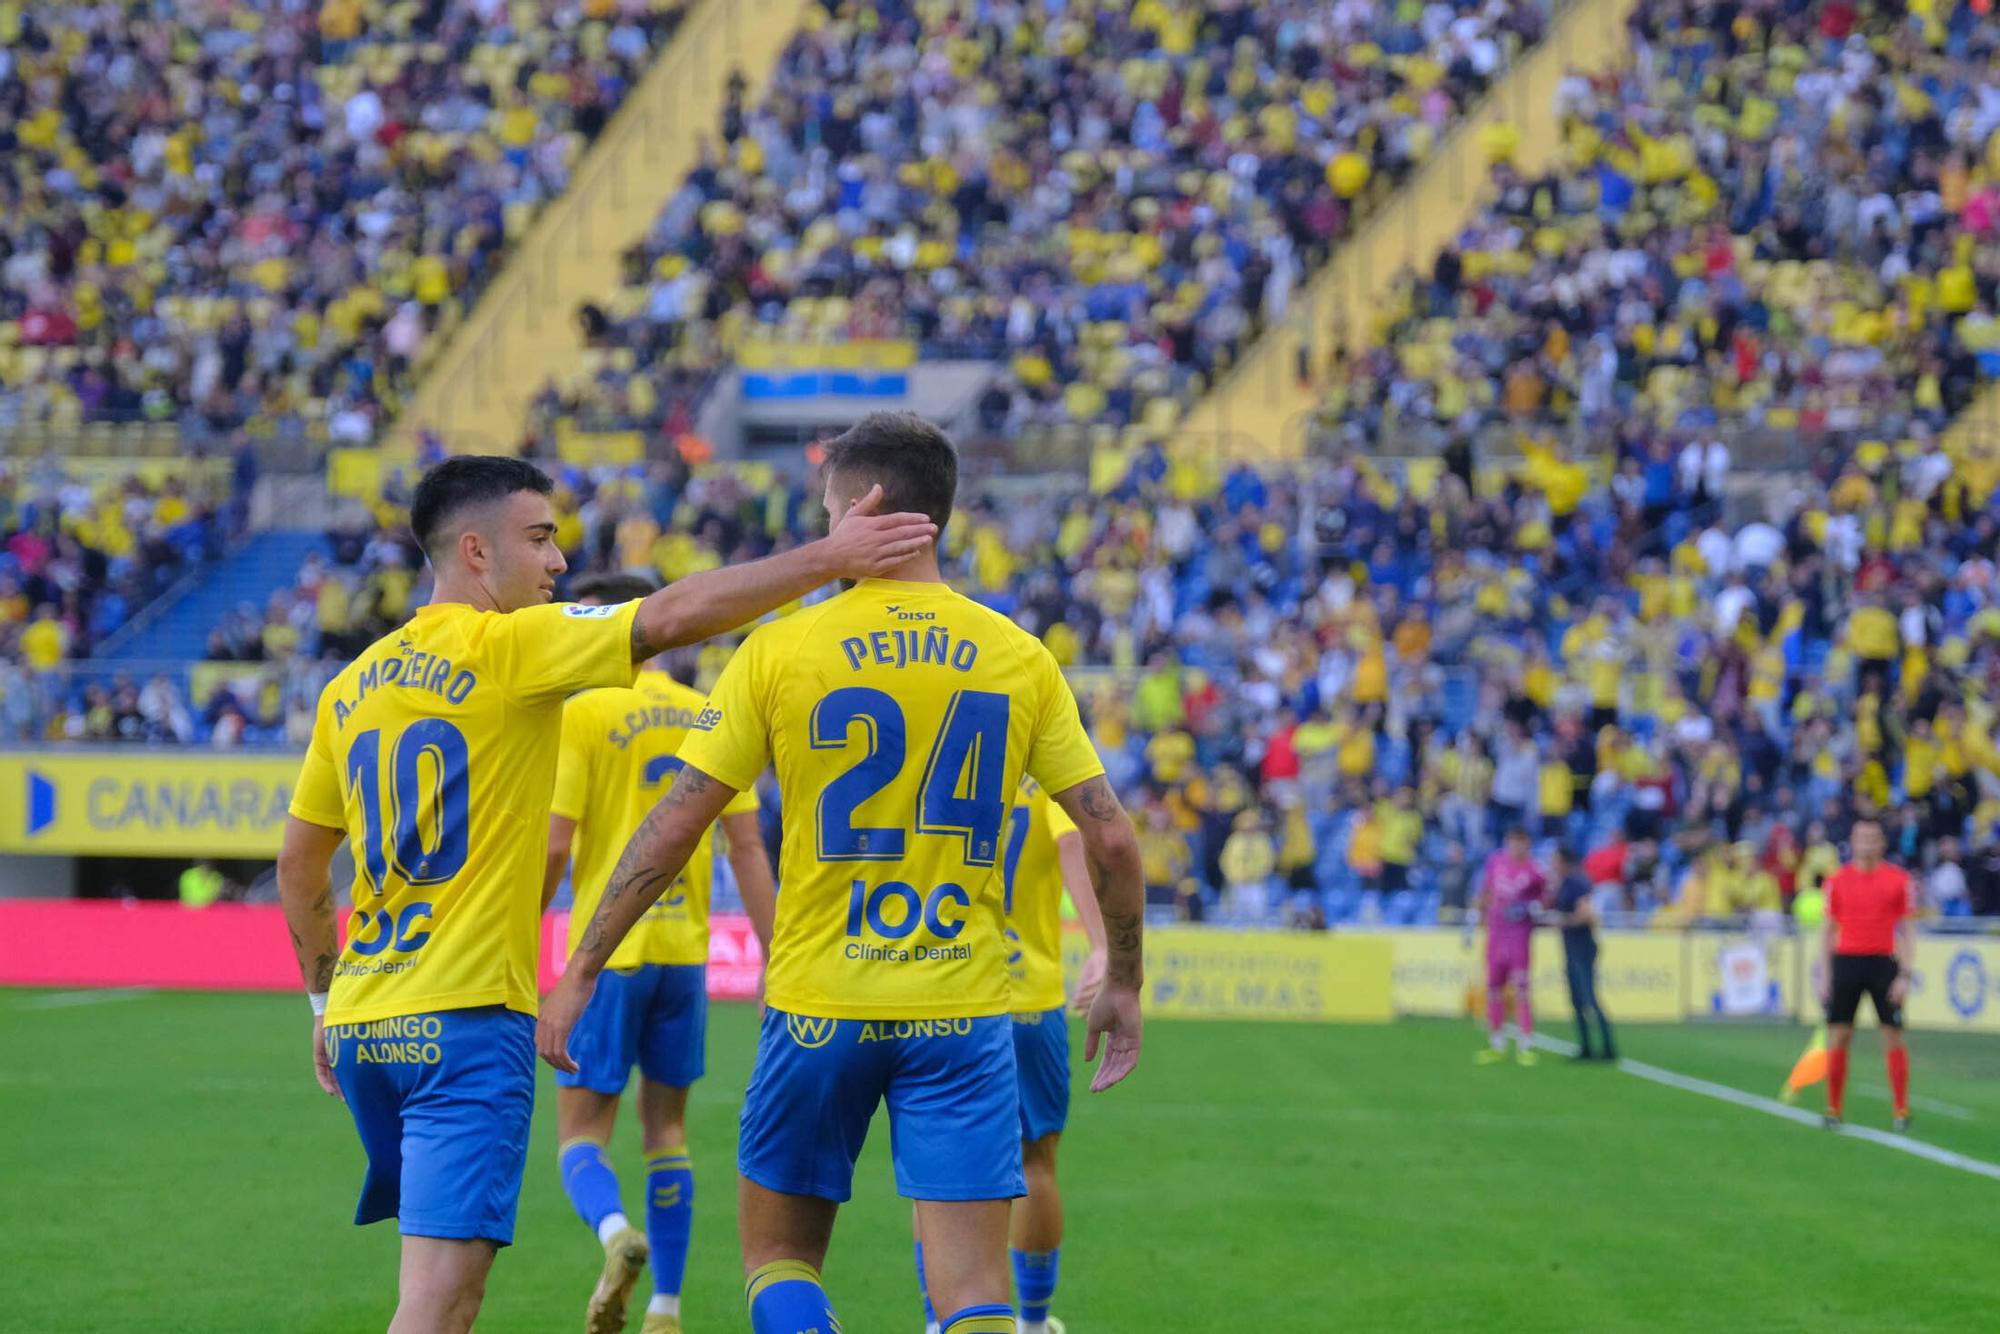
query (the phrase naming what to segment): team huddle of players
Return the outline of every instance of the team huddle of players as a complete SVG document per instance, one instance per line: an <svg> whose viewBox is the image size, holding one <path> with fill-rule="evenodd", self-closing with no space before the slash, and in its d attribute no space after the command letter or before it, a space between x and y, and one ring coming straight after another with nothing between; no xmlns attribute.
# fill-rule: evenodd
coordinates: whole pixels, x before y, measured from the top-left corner
<svg viewBox="0 0 2000 1334"><path fill-rule="evenodd" d="M404 1240L393 1334L470 1329L496 1248L511 1243L540 1053L557 1071L562 1184L605 1250L585 1329L619 1331L650 1260L646 1334L677 1332L696 1181L683 1128L688 1088L703 1072L708 893L716 820L768 961L762 1033L740 1123L738 1213L750 1322L755 1334L834 1334L840 1327L819 1272L873 1112L887 1102L897 1190L912 1201L927 1320L945 1334L1048 1330L1062 1235L1053 1164L1069 1096L1059 906L1067 882L1094 947L1079 990L1096 1090L1118 1083L1138 1062L1142 886L1137 845L1054 660L1035 638L941 582L934 549L957 487L952 445L920 418L876 413L827 447L828 538L760 562L696 575L658 592L601 582L579 603L550 603L563 566L543 474L513 459L455 458L424 478L411 523L434 568L435 598L326 687L291 810L278 880L314 1011L314 1061L322 1087L346 1101L368 1159L357 1223L397 1217ZM753 631L705 700L645 665L662 652L751 622L837 577L853 586ZM647 1170L643 1227L629 1221L604 1148L634 1065ZM567 971L536 1017L537 919L568 863L577 901ZM755 781L773 767L786 818L777 885L756 837ZM344 946L337 935L329 865L343 838L352 840L357 871Z"/></svg>

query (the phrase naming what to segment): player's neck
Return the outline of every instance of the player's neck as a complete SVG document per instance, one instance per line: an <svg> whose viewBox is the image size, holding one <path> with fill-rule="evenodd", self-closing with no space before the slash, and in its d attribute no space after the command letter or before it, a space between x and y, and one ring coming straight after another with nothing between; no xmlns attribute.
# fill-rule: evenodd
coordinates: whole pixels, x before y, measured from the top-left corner
<svg viewBox="0 0 2000 1334"><path fill-rule="evenodd" d="M864 582L886 581L908 583L944 583L943 577L934 551L926 551L877 577Z"/></svg>
<svg viewBox="0 0 2000 1334"><path fill-rule="evenodd" d="M503 611L477 580L464 575L440 572L435 575L433 592L428 605L465 604L479 611Z"/></svg>

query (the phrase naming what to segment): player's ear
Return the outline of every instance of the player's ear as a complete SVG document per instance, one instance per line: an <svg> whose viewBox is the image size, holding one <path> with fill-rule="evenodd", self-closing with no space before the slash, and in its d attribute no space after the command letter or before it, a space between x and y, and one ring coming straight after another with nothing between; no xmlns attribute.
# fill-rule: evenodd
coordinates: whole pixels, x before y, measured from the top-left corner
<svg viewBox="0 0 2000 1334"><path fill-rule="evenodd" d="M458 558L467 570L476 573L483 573L491 563L484 539L476 528L469 527L458 536L454 548Z"/></svg>

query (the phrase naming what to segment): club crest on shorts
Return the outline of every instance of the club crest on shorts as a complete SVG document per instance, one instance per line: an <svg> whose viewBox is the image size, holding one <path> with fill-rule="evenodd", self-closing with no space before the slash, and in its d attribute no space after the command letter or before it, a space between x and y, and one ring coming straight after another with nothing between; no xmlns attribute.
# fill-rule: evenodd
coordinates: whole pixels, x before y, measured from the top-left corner
<svg viewBox="0 0 2000 1334"><path fill-rule="evenodd" d="M837 1030L837 1021L831 1018L786 1014L787 1029L796 1045L806 1049L816 1049L825 1045L831 1040Z"/></svg>
<svg viewBox="0 0 2000 1334"><path fill-rule="evenodd" d="M339 1056L339 1044L336 1029L331 1026L323 1028L322 1040L326 1055L329 1068L337 1067Z"/></svg>

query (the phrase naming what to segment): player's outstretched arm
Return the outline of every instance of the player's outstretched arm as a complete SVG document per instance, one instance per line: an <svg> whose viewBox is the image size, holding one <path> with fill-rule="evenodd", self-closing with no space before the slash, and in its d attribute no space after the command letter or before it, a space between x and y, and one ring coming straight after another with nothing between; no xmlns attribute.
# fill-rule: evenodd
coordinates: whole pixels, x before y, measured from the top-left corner
<svg viewBox="0 0 2000 1334"><path fill-rule="evenodd" d="M541 1006L536 1042L541 1057L557 1069L572 1074L577 1067L567 1052L567 1038L591 997L597 977L632 927L681 872L704 832L737 792L690 765L681 770L672 788L649 812L628 843L557 986Z"/></svg>
<svg viewBox="0 0 2000 1334"><path fill-rule="evenodd" d="M1101 1041L1105 1055L1091 1083L1092 1091L1104 1091L1121 1080L1137 1066L1143 1037L1139 990L1143 981L1143 870L1136 833L1108 780L1102 774L1056 794L1055 799L1078 826L1105 933L1106 965L1103 989L1091 1006L1087 1023L1085 1060L1096 1060Z"/></svg>
<svg viewBox="0 0 2000 1334"><path fill-rule="evenodd" d="M836 579L865 579L892 571L929 546L938 530L925 514L879 514L883 491L878 485L858 500L827 537L755 562L690 575L643 599L632 625L633 662L643 662L668 649L699 642L745 624Z"/></svg>
<svg viewBox="0 0 2000 1334"><path fill-rule="evenodd" d="M345 831L314 824L294 816L288 818L276 869L279 894L304 983L313 1007L312 1044L315 1075L322 1089L330 1095L341 1097L323 1043L323 1013L339 952L330 869L333 857L345 835Z"/></svg>

